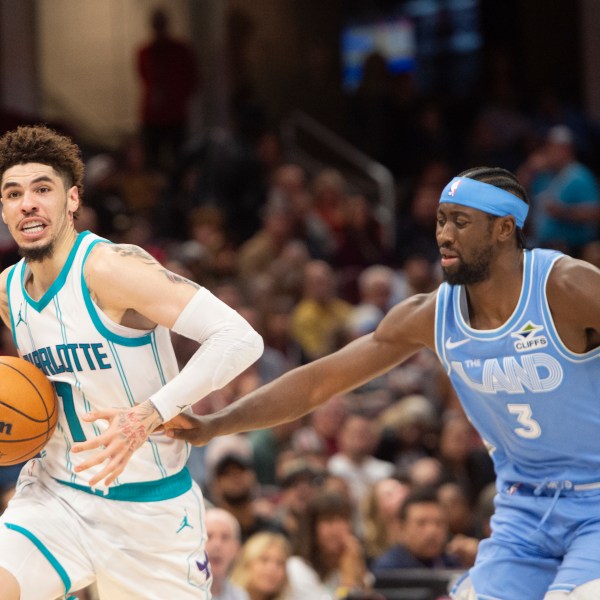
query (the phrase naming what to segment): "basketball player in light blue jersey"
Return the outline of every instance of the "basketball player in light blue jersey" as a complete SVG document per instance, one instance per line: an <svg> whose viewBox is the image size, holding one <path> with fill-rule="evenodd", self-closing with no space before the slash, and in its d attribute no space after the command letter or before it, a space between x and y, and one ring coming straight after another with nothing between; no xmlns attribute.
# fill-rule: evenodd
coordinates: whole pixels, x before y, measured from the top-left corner
<svg viewBox="0 0 600 600"><path fill-rule="evenodd" d="M101 600L209 599L211 574L203 543L206 539L202 494L185 467L190 445L166 436L161 426L210 392L221 387L255 361L262 353L262 340L246 321L202 287L170 272L139 247L115 244L88 232L78 234L73 224L80 204L83 167L78 147L69 139L45 127L20 127L0 137L0 188L3 218L24 259L0 274L0 316L10 329L19 354L41 368L53 383L59 402L59 423L41 456L23 466L14 498L0 519L0 600L55 600L96 581ZM202 344L183 370L178 372L169 329L195 340Z"/></svg>
<svg viewBox="0 0 600 600"><path fill-rule="evenodd" d="M335 353L286 374L221 411L200 419L187 419L185 425L168 434L201 445L214 436L270 426L298 418L338 394L357 387L403 361L423 347L434 349L448 372L466 412L488 446L497 472L496 512L492 521L493 535L480 543L476 564L451 592L456 600L597 600L600 596L600 346L600 271L589 264L550 250L525 250L522 231L529 208L525 192L514 176L504 169L481 167L464 172L447 185L440 198L436 234L445 281L434 293L412 296L392 309L374 332L356 340Z"/></svg>

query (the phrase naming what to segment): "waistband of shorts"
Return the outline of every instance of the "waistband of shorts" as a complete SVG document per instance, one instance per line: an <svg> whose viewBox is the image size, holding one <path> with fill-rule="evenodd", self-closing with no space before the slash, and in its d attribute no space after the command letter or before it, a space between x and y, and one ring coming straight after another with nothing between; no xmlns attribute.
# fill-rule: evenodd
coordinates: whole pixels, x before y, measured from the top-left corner
<svg viewBox="0 0 600 600"><path fill-rule="evenodd" d="M576 483L569 480L561 481L543 481L539 483L507 482L504 487L504 491L509 494L516 494L542 496L562 496L573 495L587 492L600 493L600 481L583 483Z"/></svg>
<svg viewBox="0 0 600 600"><path fill-rule="evenodd" d="M134 502L152 502L161 501L177 497L190 490L192 486L192 479L188 469L184 467L179 473L157 480L123 484L105 489L94 488L58 479L56 481L69 487L94 495L111 500Z"/></svg>

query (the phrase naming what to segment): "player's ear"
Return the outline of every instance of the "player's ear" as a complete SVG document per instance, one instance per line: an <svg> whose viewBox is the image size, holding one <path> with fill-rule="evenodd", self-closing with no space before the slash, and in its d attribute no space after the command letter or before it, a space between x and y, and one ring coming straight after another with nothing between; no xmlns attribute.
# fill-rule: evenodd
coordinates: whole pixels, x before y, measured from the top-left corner
<svg viewBox="0 0 600 600"><path fill-rule="evenodd" d="M515 220L513 216L508 216L504 217L499 217L496 223L499 241L505 241L515 234L516 230L516 224Z"/></svg>
<svg viewBox="0 0 600 600"><path fill-rule="evenodd" d="M4 212L4 205L2 205L2 209L1 212L2 216L2 220L6 225L7 221Z"/></svg>
<svg viewBox="0 0 600 600"><path fill-rule="evenodd" d="M68 190L67 194L68 202L67 200L68 210L71 215L75 213L79 207L80 203L78 186L73 186Z"/></svg>

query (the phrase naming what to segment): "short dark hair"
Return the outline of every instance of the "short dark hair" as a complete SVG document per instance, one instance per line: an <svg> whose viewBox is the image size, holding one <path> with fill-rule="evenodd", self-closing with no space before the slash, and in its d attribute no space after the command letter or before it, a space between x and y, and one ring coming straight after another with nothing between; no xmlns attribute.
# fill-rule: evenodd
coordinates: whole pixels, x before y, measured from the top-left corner
<svg viewBox="0 0 600 600"><path fill-rule="evenodd" d="M68 137L57 132L44 125L37 125L33 126L20 126L13 130L6 132L0 139L0 179L4 174L6 170L18 164L37 163L51 166L59 175L63 179L66 189L74 186L78 188L80 199L83 195L83 182L84 166L79 146Z"/></svg>
<svg viewBox="0 0 600 600"><path fill-rule="evenodd" d="M418 504L435 504L440 506L439 498L435 489L431 487L420 487L409 493L401 505L398 514L399 520L403 522L407 520L408 513L411 507Z"/></svg>
<svg viewBox="0 0 600 600"><path fill-rule="evenodd" d="M528 195L525 189L518 180L514 174L506 169L498 167L488 167L482 166L468 169L460 173L457 177L465 177L489 184L511 193L530 205ZM521 227L517 227L517 243L520 248L526 248L526 239Z"/></svg>

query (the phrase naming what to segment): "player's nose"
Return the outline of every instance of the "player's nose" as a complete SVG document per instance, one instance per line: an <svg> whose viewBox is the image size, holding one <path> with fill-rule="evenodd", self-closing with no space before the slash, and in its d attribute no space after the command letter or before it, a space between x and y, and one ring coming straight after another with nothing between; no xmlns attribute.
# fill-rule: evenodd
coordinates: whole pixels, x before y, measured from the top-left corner
<svg viewBox="0 0 600 600"><path fill-rule="evenodd" d="M22 195L21 206L21 211L26 214L36 211L39 207L39 203L37 202L36 195L32 192L27 191Z"/></svg>

